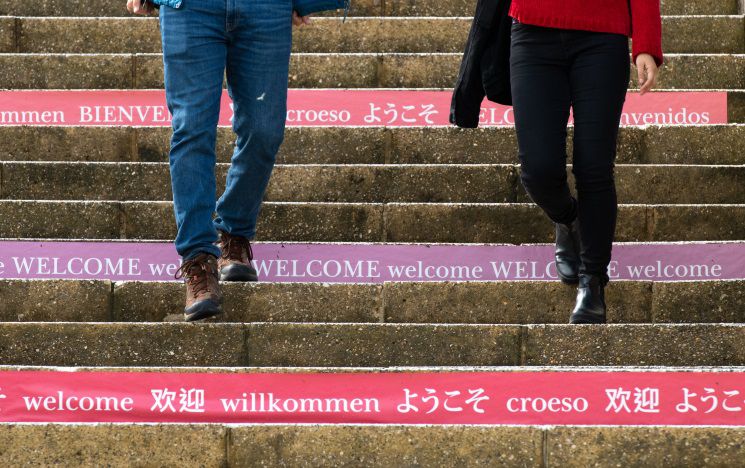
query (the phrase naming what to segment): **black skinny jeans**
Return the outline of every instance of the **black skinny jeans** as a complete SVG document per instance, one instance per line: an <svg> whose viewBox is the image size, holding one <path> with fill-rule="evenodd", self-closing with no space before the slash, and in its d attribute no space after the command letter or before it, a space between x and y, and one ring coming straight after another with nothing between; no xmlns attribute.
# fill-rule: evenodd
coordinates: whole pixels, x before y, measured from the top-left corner
<svg viewBox="0 0 745 468"><path fill-rule="evenodd" d="M630 63L627 37L623 35L538 27L515 22L513 26L510 64L512 94L521 168L521 179L529 195L555 223L570 224L579 216L582 245L581 254L582 264L580 272L597 275L607 282L607 268L610 261L617 216L617 201L614 178L614 164L619 123L629 81ZM573 171L576 182L577 199L572 196L567 182L566 155L567 124L571 106L574 118Z"/></svg>

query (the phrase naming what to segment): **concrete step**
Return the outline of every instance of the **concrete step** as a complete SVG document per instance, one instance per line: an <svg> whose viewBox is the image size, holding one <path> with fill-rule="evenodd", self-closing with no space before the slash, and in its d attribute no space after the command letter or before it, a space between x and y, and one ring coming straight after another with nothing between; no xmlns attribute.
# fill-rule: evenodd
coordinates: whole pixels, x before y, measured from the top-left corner
<svg viewBox="0 0 745 468"><path fill-rule="evenodd" d="M395 466L405 467L442 465L444 453L452 466L513 466L572 467L595 466L737 466L742 458L745 429L721 427L561 427L454 426L274 425L193 425L171 424L148 425L2 424L0 428L0 446L4 447L0 460L6 466L62 465L67 466L133 466L137 465L170 466L240 467L245 466L357 466L362 467Z"/></svg>
<svg viewBox="0 0 745 468"><path fill-rule="evenodd" d="M531 204L440 204L286 203L270 202L265 204L257 228L261 240L327 242L519 243L553 242L553 226L539 209ZM0 201L0 238L69 239L172 239L175 234L172 203L166 202L4 201ZM620 205L616 240L620 242L728 240L745 240L745 205Z"/></svg>
<svg viewBox="0 0 745 468"><path fill-rule="evenodd" d="M297 88L445 88L454 86L461 57L461 53L423 54L296 54L291 57L289 86ZM158 54L0 54L0 88L15 89L96 89L163 88L162 57ZM658 89L745 89L745 54L668 54L666 66L658 81ZM636 86L635 72L631 71L630 90Z"/></svg>
<svg viewBox="0 0 745 468"><path fill-rule="evenodd" d="M345 284L293 283L222 284L225 297L223 305L224 314L218 321L229 323L254 322L439 323L500 324L566 323L575 299L576 289L557 282L467 282L457 283L427 282L421 283ZM0 322L154 322L182 320L184 286L178 282L123 282L64 280L0 280L0 293L5 299L0 307ZM614 281L607 288L608 316L610 323L745 323L745 280L726 281L676 282Z"/></svg>
<svg viewBox="0 0 745 468"><path fill-rule="evenodd" d="M288 128L277 159L279 164L515 164L517 152L514 128L497 127L474 130L464 130L453 128ZM61 127L0 127L0 159L7 161L60 161L167 162L171 129L159 127L139 128ZM620 131L617 160L618 164L676 164L745 165L745 153L740 149L745 135L745 125L731 125L622 127ZM217 153L219 162L229 163L235 136L230 129L221 127L218 131ZM572 153L572 128L569 128L568 153Z"/></svg>
<svg viewBox="0 0 745 468"><path fill-rule="evenodd" d="M401 18L350 18L343 24L340 18L317 18L312 26L296 31L292 48L296 52L326 53L333 52L353 53L358 52L463 52L471 22L471 18ZM7 17L0 20L6 38L0 42L0 52L43 53L159 53L161 49L157 18L59 18ZM663 49L667 53L745 53L745 16L669 16L663 18ZM704 30L710 32L705 35L699 33Z"/></svg>
<svg viewBox="0 0 745 468"><path fill-rule="evenodd" d="M510 203L531 201L520 182L519 167L515 165L280 165L275 168L265 200L282 202L411 203L433 202L462 203ZM0 162L0 198L20 200L151 200L160 201L172 199L168 163L62 163ZM698 204L745 203L745 166L649 165L617 165L616 170L616 183L620 203ZM218 192L222 193L229 164L219 164L217 170Z"/></svg>
<svg viewBox="0 0 745 468"><path fill-rule="evenodd" d="M351 3L350 16L473 16L476 2L472 0L356 0ZM65 0L53 0L22 2L11 0L0 0L0 15L49 16L91 17L104 16L130 16L120 2L109 0L90 0L84 9ZM661 11L667 15L730 15L739 13L738 0L662 0Z"/></svg>
<svg viewBox="0 0 745 468"><path fill-rule="evenodd" d="M317 367L463 366L745 366L745 324L623 324L600 326L544 325L472 325L276 323L227 324L150 323L140 324L107 323L5 323L0 324L0 365L45 366L78 366Z"/></svg>

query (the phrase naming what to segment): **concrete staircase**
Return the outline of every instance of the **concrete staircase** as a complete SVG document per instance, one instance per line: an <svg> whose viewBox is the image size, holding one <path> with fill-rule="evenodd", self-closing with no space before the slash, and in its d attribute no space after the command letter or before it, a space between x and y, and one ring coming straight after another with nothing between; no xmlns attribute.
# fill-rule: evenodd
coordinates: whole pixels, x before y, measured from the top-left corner
<svg viewBox="0 0 745 468"><path fill-rule="evenodd" d="M575 289L546 282L440 283L226 285L223 324L175 324L182 307L183 287L176 283L0 280L0 365L10 370L29 366L162 371L216 372L215 367L266 372L355 372L365 367L391 373L403 367L429 368L433 371L614 366L630 369L663 366L693 368L745 366L745 280L673 283L634 281L611 283L608 293L610 326L580 327L566 325ZM1 424L0 461L5 465L263 466L739 466L745 459L745 429L717 427L297 426ZM287 134L259 225L260 240L322 242L522 243L553 242L552 227L520 187L513 128L492 128L469 131L447 128L290 128ZM617 175L620 206L619 242L745 240L745 15L737 0L663 0L666 64L658 86L670 90L726 90L730 125L624 127L621 132ZM0 127L0 239L166 240L174 238L167 162L168 128ZM313 27L296 33L289 84L295 88L447 88L453 86L474 0L353 0L352 15L342 27L338 17L317 18ZM84 3L59 0L0 0L0 45L0 89L162 89L157 19L127 18L123 0L90 0ZM218 181L222 185L232 145L230 130L220 129Z"/></svg>

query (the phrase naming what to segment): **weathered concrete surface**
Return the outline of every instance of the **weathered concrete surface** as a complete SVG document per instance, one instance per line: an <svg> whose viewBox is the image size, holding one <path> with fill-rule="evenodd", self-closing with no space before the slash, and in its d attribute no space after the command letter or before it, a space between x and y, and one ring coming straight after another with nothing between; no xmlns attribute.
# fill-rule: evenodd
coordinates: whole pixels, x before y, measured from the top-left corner
<svg viewBox="0 0 745 468"><path fill-rule="evenodd" d="M163 68L163 62L162 55L156 54L139 53L132 56L134 75L134 87L148 89L164 89Z"/></svg>
<svg viewBox="0 0 745 468"><path fill-rule="evenodd" d="M11 53L16 51L16 35L15 31L16 25L16 19L11 17L0 17L0 53Z"/></svg>
<svg viewBox="0 0 745 468"><path fill-rule="evenodd" d="M528 243L553 242L554 236L552 224L538 208L529 204L388 204L386 208L386 240L396 242L440 242L507 243ZM652 240L649 226L647 209L643 206L629 205L620 207L617 234L617 241L639 241Z"/></svg>
<svg viewBox="0 0 745 468"><path fill-rule="evenodd" d="M649 127L644 131L645 143L643 150L639 152L639 163L660 164L703 164L740 165L745 164L745 154L742 150L741 143L745 138L745 125L708 125L706 126L657 126ZM622 128L621 135L627 130Z"/></svg>
<svg viewBox="0 0 745 468"><path fill-rule="evenodd" d="M428 16L466 16L473 15L476 2L472 0L440 0L436 1L426 0L388 0L380 4L384 5L384 10L387 14L399 16L415 15ZM727 0L719 1L713 4L698 0L661 0L661 12L666 15L696 14L701 15L717 15L738 14L737 0Z"/></svg>
<svg viewBox="0 0 745 468"><path fill-rule="evenodd" d="M616 185L619 202L626 204L694 204L698 203L713 204L721 203L734 204L745 203L745 166L698 166L616 165ZM574 179L569 183L574 187Z"/></svg>
<svg viewBox="0 0 745 468"><path fill-rule="evenodd" d="M259 240L321 242L422 242L529 243L552 242L554 236L551 223L536 206L525 204L369 203L290 203L268 202L264 204L258 227ZM117 238L162 240L171 239L176 235L171 202L90 202L0 201L0 214L6 222L0 227L0 237L20 238L113 239ZM617 242L666 241L737 240L745 238L745 205L620 205L616 238Z"/></svg>
<svg viewBox="0 0 745 468"><path fill-rule="evenodd" d="M131 160L134 141L134 131L128 128L60 127L42 126L20 126L16 127L0 127L0 156L3 161L99 161L122 162Z"/></svg>
<svg viewBox="0 0 745 468"><path fill-rule="evenodd" d="M379 241L382 236L382 205L364 204L313 204L291 203L265 203L263 207L257 228L260 240L275 240L279 239L311 242L316 241L351 241L368 242ZM170 239L174 237L176 228L173 218L171 202L128 202L122 204L126 218L125 225L126 237L136 239Z"/></svg>
<svg viewBox="0 0 745 468"><path fill-rule="evenodd" d="M275 168L265 199L269 201L367 203L406 202L515 202L517 185L517 172L514 166L431 165L402 166L302 165L280 165ZM103 163L14 163L2 163L2 183L0 197L7 199L32 200L170 200L172 196L168 165L148 163L113 164ZM224 191L227 164L216 167L218 195Z"/></svg>
<svg viewBox="0 0 745 468"><path fill-rule="evenodd" d="M280 166L276 168L266 195L267 200L276 201L341 202L374 202L378 203L397 202L503 202L514 201L517 181L516 168L509 166L421 166L355 166L337 165L333 166Z"/></svg>
<svg viewBox="0 0 745 468"><path fill-rule="evenodd" d="M538 323L566 323L575 298L575 288L552 281L489 282L393 282L382 285L364 284L280 283L222 283L224 297L222 322L268 322L421 323L525 324ZM0 306L1 321L143 322L178 321L182 315L184 286L176 282L120 282L113 285L107 281L69 280L1 280L0 295L6 299ZM745 280L675 282L614 281L607 287L608 317L610 323L745 323ZM716 273L701 267L694 273L709 277ZM479 280L465 276L463 280Z"/></svg>
<svg viewBox="0 0 745 468"><path fill-rule="evenodd" d="M0 328L0 365L100 366L247 366L247 356L244 347L245 331L242 325L213 324L209 325L177 324L89 324L67 323L62 324L44 323L1 323Z"/></svg>
<svg viewBox="0 0 745 468"><path fill-rule="evenodd" d="M519 167L514 165L347 165L303 165L276 165L265 197L266 201L289 202L378 203L526 203L531 201L518 178ZM169 201L172 197L168 163L73 163L1 162L2 177L1 198L24 200L74 200ZM716 204L745 204L745 166L641 165L620 165L616 165L616 187L620 204ZM228 164L219 164L216 169L218 195L224 191ZM576 184L568 167L570 188Z"/></svg>
<svg viewBox="0 0 745 468"><path fill-rule="evenodd" d="M14 0L0 0L0 15L48 16L130 16L126 9L126 4L109 0L90 0L87 4L85 9L81 9L79 4L74 4L66 0L44 0L29 2L18 2Z"/></svg>
<svg viewBox="0 0 745 468"><path fill-rule="evenodd" d="M725 17L719 16L679 16L664 18L662 24L662 45L664 53L733 53L740 54L745 53L745 18L734 16Z"/></svg>
<svg viewBox="0 0 745 468"><path fill-rule="evenodd" d="M325 128L319 127L303 128L291 127L286 129L284 142L277 156L277 164L327 164L331 163L364 164L384 163L387 146L386 130L378 128ZM136 134L136 147L133 160L148 162L167 162L170 145L171 131L170 127L147 127L133 129ZM229 163L233 153L236 136L232 129L220 127L217 133L216 154L218 163Z"/></svg>
<svg viewBox="0 0 745 468"><path fill-rule="evenodd" d="M286 129L284 142L279 151L277 158L278 164L380 164L387 163L387 156L390 151L390 139L387 130L382 128L360 128L354 129L338 127L320 128L300 128L296 127Z"/></svg>
<svg viewBox="0 0 745 468"><path fill-rule="evenodd" d="M745 89L745 54L738 55L668 55L666 59L664 73L660 73L657 89ZM632 69L631 73L630 88L634 88L637 81L636 69Z"/></svg>
<svg viewBox="0 0 745 468"><path fill-rule="evenodd" d="M228 454L230 466L285 466L289 467L310 466L403 467L434 466L539 466L542 459L542 430L530 427L481 427L451 426L445 427L361 426L248 426L231 428L230 444Z"/></svg>
<svg viewBox="0 0 745 468"><path fill-rule="evenodd" d="M463 17L405 17L349 18L343 24L340 18L315 18L313 24L295 31L292 51L302 53L356 53L360 52L425 53L439 52L458 53L463 51L472 19ZM0 21L0 52L13 52L17 49L23 53L160 53L161 44L157 18L45 18L23 17L18 19L17 36L14 32L16 18L5 18ZM742 16L663 17L663 50L667 53L745 53L745 29ZM700 34L703 29L709 33Z"/></svg>
<svg viewBox="0 0 745 468"><path fill-rule="evenodd" d="M550 429L547 433L546 449L550 466L574 467L615 466L657 467L665 466L686 467L721 466L737 466L745 455L745 428L701 427L558 427Z"/></svg>
<svg viewBox="0 0 745 468"><path fill-rule="evenodd" d="M396 128L388 130L391 140L391 163L408 164L475 164L482 163L505 164L514 164L518 163L517 152L517 143L514 128L501 128L497 127L473 129L462 129L451 127L441 128Z"/></svg>
<svg viewBox="0 0 745 468"><path fill-rule="evenodd" d="M19 18L18 41L19 52L40 53L130 53L161 52L161 40L157 18L130 17L128 18Z"/></svg>
<svg viewBox="0 0 745 468"><path fill-rule="evenodd" d="M364 0L355 0L351 5L350 16L469 16L474 14L475 0ZM123 5L109 0L90 0L82 11L78 6L66 0L42 0L31 2L18 2L14 0L0 0L0 15L53 16L67 16L104 17L131 16ZM706 0L661 0L661 12L666 15L733 15L738 13L738 0L719 0L713 3ZM335 16L343 14L343 12L334 12L326 14Z"/></svg>
<svg viewBox="0 0 745 468"><path fill-rule="evenodd" d="M575 302L576 288L564 285L558 282L537 282L530 282L408 283L389 283L384 286L386 322L437 323L567 323ZM610 283L607 291L608 317L611 323L649 322L652 299L652 283L618 281Z"/></svg>
<svg viewBox="0 0 745 468"><path fill-rule="evenodd" d="M250 365L290 367L303 366L392 366L467 365L516 365L519 361L519 328L514 326L426 325L302 324L252 324L249 329L248 350Z"/></svg>
<svg viewBox="0 0 745 468"><path fill-rule="evenodd" d="M22 54L0 54L0 88L15 89L129 89L135 85L132 59L131 55L44 55Z"/></svg>
<svg viewBox="0 0 745 468"><path fill-rule="evenodd" d="M33 200L168 200L172 197L168 164L133 163L129 164L91 163L15 163L2 163L3 182L1 196L6 199Z"/></svg>
<svg viewBox="0 0 745 468"><path fill-rule="evenodd" d="M276 160L280 164L518 164L514 127L496 127L476 129L438 128L347 128L291 127L286 130L285 140ZM171 129L166 127L118 128L29 126L25 127L0 127L0 153L4 161L36 161L167 162ZM740 149L740 142L745 136L745 125L728 125L624 127L620 130L617 160L618 164L680 164L745 165L745 155ZM232 154L235 136L230 128L219 128L218 133L217 154L219 163L228 163ZM568 142L568 162L571 162L572 130L570 126Z"/></svg>
<svg viewBox="0 0 745 468"><path fill-rule="evenodd" d="M713 240L736 240L745 239L745 205L691 205L680 207L669 206L653 206L654 220L654 241L672 241Z"/></svg>
<svg viewBox="0 0 745 468"><path fill-rule="evenodd" d="M737 280L733 281L701 281L679 282L660 282L654 284L653 304L652 309L653 320L662 322L719 323L745 323L745 281ZM705 272L705 268L697 268L694 273L701 275Z"/></svg>
<svg viewBox="0 0 745 468"><path fill-rule="evenodd" d="M295 33L293 48L294 52L310 52L314 53L333 52L462 52L471 22L469 18L441 18L350 18L344 23L335 18L317 18L310 27L305 27Z"/></svg>
<svg viewBox="0 0 745 468"><path fill-rule="evenodd" d="M8 424L0 426L0 462L8 466L62 465L67 466L200 466L211 467L234 466L442 466L445 459L449 465L468 466L472 465L521 467L534 466L674 466L689 467L712 466L735 466L745 454L742 428L707 427L554 427L546 429L537 427L419 426L375 426L341 425L337 426L249 425L239 426L167 424L153 425L45 425Z"/></svg>
<svg viewBox="0 0 745 468"><path fill-rule="evenodd" d="M292 88L451 88L455 82L461 57L461 53L425 54L325 54L296 54L291 57L289 83ZM113 54L89 55L50 54L41 56L24 54L0 54L0 87L22 89L126 89L133 88L156 89L163 88L162 57L158 54L117 55ZM745 55L681 55L669 54L666 59L665 72L660 75L657 89L745 89ZM632 70L629 89L635 89L636 72Z"/></svg>
<svg viewBox="0 0 745 468"><path fill-rule="evenodd" d="M22 322L64 322L71 321L104 322L110 320L111 283L107 281L78 281L56 280L34 281L20 280L0 280L0 321L9 322L17 321ZM44 263L44 271L52 271L54 267L52 261Z"/></svg>
<svg viewBox="0 0 745 468"><path fill-rule="evenodd" d="M435 242L506 243L524 243L547 242L551 236L551 223L532 206L519 204L480 205L434 204L391 204L386 207L386 240L390 242Z"/></svg>
<svg viewBox="0 0 745 468"><path fill-rule="evenodd" d="M0 225L0 237L11 238L111 239L116 239L120 237L120 208L117 203L97 202L0 201L0 217L3 221Z"/></svg>
<svg viewBox="0 0 745 468"><path fill-rule="evenodd" d="M207 425L24 425L0 424L0 462L5 466L153 466L188 466L221 467L225 466L227 428L223 426Z"/></svg>
<svg viewBox="0 0 745 468"><path fill-rule="evenodd" d="M224 298L223 313L217 320L225 322L379 322L381 318L381 285L343 284L330 285L314 283L222 283ZM113 303L113 319L119 321L145 321L156 322L170 319L177 320L183 315L185 287L178 283L144 282L125 282L115 284Z"/></svg>
<svg viewBox="0 0 745 468"><path fill-rule="evenodd" d="M525 350L524 365L559 365L582 366L594 365L621 366L740 366L745 364L745 327L737 325L656 325L609 325L605 326L549 325L537 325L528 327L523 346Z"/></svg>
<svg viewBox="0 0 745 468"><path fill-rule="evenodd" d="M739 90L731 90L727 92L728 115L728 122L739 123L745 123L745 91Z"/></svg>
<svg viewBox="0 0 745 468"><path fill-rule="evenodd" d="M379 76L379 64L383 59L375 54L358 55L354 54L297 54L291 56L289 81L290 87L297 88L368 88L381 86Z"/></svg>
<svg viewBox="0 0 745 468"><path fill-rule="evenodd" d="M335 242L347 241L362 242L370 242L379 241L383 234L383 209L382 205L364 204L310 204L275 203L264 205L257 228L260 240L287 238L312 242L330 241Z"/></svg>

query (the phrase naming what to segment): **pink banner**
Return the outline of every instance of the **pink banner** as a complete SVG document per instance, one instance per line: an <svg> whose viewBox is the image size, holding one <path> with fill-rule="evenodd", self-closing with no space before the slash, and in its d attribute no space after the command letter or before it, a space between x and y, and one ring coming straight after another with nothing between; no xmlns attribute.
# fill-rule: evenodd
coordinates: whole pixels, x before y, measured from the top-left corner
<svg viewBox="0 0 745 468"><path fill-rule="evenodd" d="M212 423L440 424L580 425L745 425L745 372L554 372L328 373L205 373L0 371L0 422L79 422Z"/></svg>
<svg viewBox="0 0 745 468"><path fill-rule="evenodd" d="M438 281L557 280L553 256L553 245L497 245L347 244L259 243L254 246L254 263L261 281L278 282L381 283L388 281ZM181 263L171 243L95 242L0 241L0 279L92 279L152 281L170 281ZM658 281L745 279L745 243L704 243L656 244L617 244L608 273L612 279Z"/></svg>
<svg viewBox="0 0 745 468"><path fill-rule="evenodd" d="M294 89L289 91L287 126L356 127L413 127L448 126L451 91ZM164 91L158 90L142 90L70 91L0 91L0 126L27 125L64 126L170 126L171 118L165 103ZM636 93L628 93L621 124L633 126L649 125L720 124L727 123L727 93L718 91L663 92L640 95ZM481 126L501 126L514 124L512 109L485 101L481 116ZM230 126L232 121L232 104L226 91L223 95L219 125Z"/></svg>

